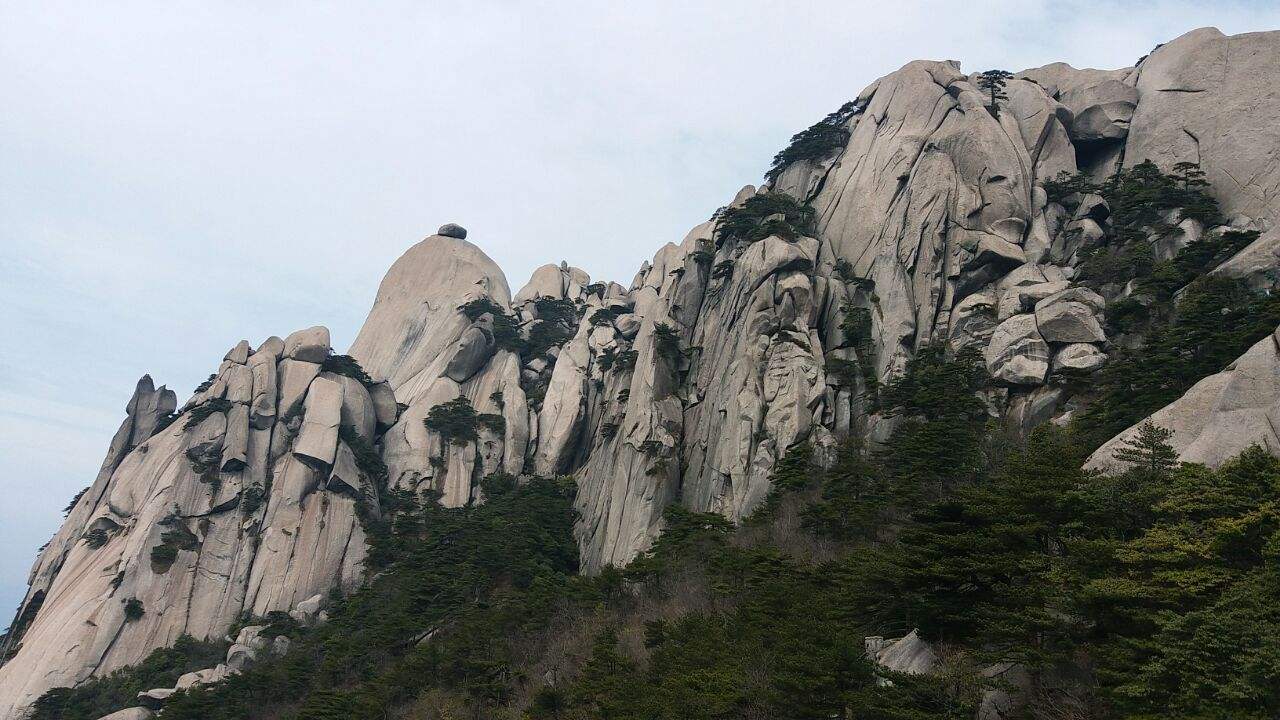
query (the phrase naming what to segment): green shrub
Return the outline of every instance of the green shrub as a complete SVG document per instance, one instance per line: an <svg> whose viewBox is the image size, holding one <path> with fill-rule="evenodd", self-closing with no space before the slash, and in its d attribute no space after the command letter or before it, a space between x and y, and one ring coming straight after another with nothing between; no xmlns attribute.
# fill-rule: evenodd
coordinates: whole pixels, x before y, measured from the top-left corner
<svg viewBox="0 0 1280 720"><path fill-rule="evenodd" d="M432 407L424 421L425 427L440 434L447 443L462 445L478 440L479 416L470 402L464 395L452 400Z"/></svg>
<svg viewBox="0 0 1280 720"><path fill-rule="evenodd" d="M349 377L358 381L366 387L372 387L375 383L359 364L356 359L348 355L331 354L323 362L321 368L322 372L328 372Z"/></svg>
<svg viewBox="0 0 1280 720"><path fill-rule="evenodd" d="M156 568L161 568L160 572L166 571L172 565L176 558L179 551L176 546L165 544L158 544L152 548L150 555L151 562Z"/></svg>
<svg viewBox="0 0 1280 720"><path fill-rule="evenodd" d="M83 538L87 546L93 549L99 548L106 544L110 538L109 533L104 529L100 528L96 528L86 532Z"/></svg>
<svg viewBox="0 0 1280 720"><path fill-rule="evenodd" d="M861 111L855 103L850 100L818 122L792 137L789 145L774 156L770 169L766 172L765 177L770 183L776 182L778 178L788 167L797 162L823 160L844 148L850 136L849 130L844 127L852 117Z"/></svg>
<svg viewBox="0 0 1280 720"><path fill-rule="evenodd" d="M620 308L611 306L612 307L599 308L594 311L588 320L592 326L611 326L615 319L626 312Z"/></svg>
<svg viewBox="0 0 1280 720"><path fill-rule="evenodd" d="M142 602L136 598L130 598L124 602L124 615L127 622L134 622L142 618L145 614L145 610Z"/></svg>
<svg viewBox="0 0 1280 720"><path fill-rule="evenodd" d="M171 425L180 416L174 412L169 412L158 416L154 425L152 433L153 436L159 433Z"/></svg>
<svg viewBox="0 0 1280 720"><path fill-rule="evenodd" d="M86 487L76 493L63 510L64 517L66 517L74 508L79 501L90 488Z"/></svg>
<svg viewBox="0 0 1280 720"><path fill-rule="evenodd" d="M1144 344L1139 348L1122 351L1099 371L1093 402L1075 421L1075 428L1096 446L1176 399L1202 378L1222 370L1254 344L1269 335L1280 323L1280 296L1255 294L1243 280L1215 275L1209 275L1191 283L1171 313L1153 320L1146 332Z"/></svg>
<svg viewBox="0 0 1280 720"><path fill-rule="evenodd" d="M204 392L212 387L217 378L217 374L215 373L210 375L194 389L194 394L198 394Z"/></svg>
<svg viewBox="0 0 1280 720"><path fill-rule="evenodd" d="M188 416L184 424L184 430L193 429L206 419L216 413L228 413L232 408L234 403L223 398L216 398L207 400L188 411Z"/></svg>
<svg viewBox="0 0 1280 720"><path fill-rule="evenodd" d="M172 687L180 676L185 673L214 666L225 659L227 643L218 641L199 641L188 635L180 635L171 647L156 649L139 664L118 670L106 675L90 678L72 688L54 688L43 694L33 705L29 720L94 720L119 710L137 706L137 693L157 687Z"/></svg>
<svg viewBox="0 0 1280 720"><path fill-rule="evenodd" d="M483 297L467 302L458 308L469 320L475 321L485 314L490 314L493 319L493 331L495 344L501 349L519 353L524 350L525 344L519 333L519 323L515 317L506 313L504 309L487 297Z"/></svg>
<svg viewBox="0 0 1280 720"><path fill-rule="evenodd" d="M720 216L716 229L717 244L730 239L738 239L750 242L755 242L774 235L790 240L800 235L812 234L815 214L813 208L801 204L788 194L779 192L763 192L750 197L740 206L726 208Z"/></svg>
<svg viewBox="0 0 1280 720"><path fill-rule="evenodd" d="M664 323L656 323L654 327L655 350L658 356L673 364L678 364L682 354L679 335L673 327Z"/></svg>

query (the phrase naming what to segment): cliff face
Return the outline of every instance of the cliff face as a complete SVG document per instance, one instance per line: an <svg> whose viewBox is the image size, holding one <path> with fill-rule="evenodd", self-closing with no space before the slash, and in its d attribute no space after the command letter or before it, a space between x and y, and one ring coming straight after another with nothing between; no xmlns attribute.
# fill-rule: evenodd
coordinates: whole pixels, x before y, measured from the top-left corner
<svg viewBox="0 0 1280 720"><path fill-rule="evenodd" d="M1081 70L1059 63L1014 74L995 113L977 82L952 62L914 61L863 90L839 121L848 141L825 155L786 165L766 188L745 187L728 204L730 214L783 191L814 209L813 225L790 233L786 213L765 218L760 237L725 232L714 218L645 261L629 286L596 281L568 264L543 266L514 297L500 269L454 225L410 248L390 269L350 354L377 383L321 370L331 351L323 327L232 349L209 386L187 402L174 424L153 432L177 398L143 378L98 477L38 559L0 670L0 716L11 717L41 692L136 662L181 634L220 636L241 613L263 614L360 581L364 548L360 513L377 514L377 489L352 444L378 447L388 468L388 486L455 506L484 501L479 480L494 473L575 476L584 571L628 563L660 534L663 508L674 502L739 521L767 497L773 465L795 443L807 440L822 454L848 435L885 438L894 424L867 405L867 387L898 374L917 350L936 341L979 350L998 387L989 398L994 409L1023 430L1076 409L1069 394L1049 376L1061 369L1095 371L1112 348L1101 313L1130 289L1092 291L1076 282L1085 251L1107 232L1109 210L1100 196L1078 197L1071 210L1048 196L1045 182L1067 171L1101 177L1149 158L1165 169L1180 161L1199 162L1232 228L1260 230L1260 237L1217 269L1269 288L1277 281L1278 90L1268 80L1280 65L1280 32L1233 36L1202 28L1160 47L1132 69ZM1276 449L1276 341L1269 337L1222 375L1209 378L1154 418L1172 429L1183 458L1214 463L1251 441ZM1183 224L1176 235L1151 239L1156 256L1168 257L1197 236L1224 230ZM433 409L466 407L461 426L430 422ZM128 617L131 600L141 602L142 616ZM1109 444L1091 462L1105 465Z"/></svg>
<svg viewBox="0 0 1280 720"><path fill-rule="evenodd" d="M170 389L154 390L149 376L141 380L97 479L74 505L62 527L37 559L28 591L5 645L6 663L0 670L0 717L15 717L21 708L50 687L69 685L135 663L186 633L201 639L223 635L241 615L292 609L298 602L333 589L350 589L360 581L365 544L357 509L377 515L376 493L354 459L348 440L339 438L339 424L352 428L370 443L378 427L395 422L395 404L375 403L376 396L390 394L321 369L330 351L327 329L314 327L283 339L272 337L254 351L243 341L230 351L216 373L173 419L176 397Z"/></svg>

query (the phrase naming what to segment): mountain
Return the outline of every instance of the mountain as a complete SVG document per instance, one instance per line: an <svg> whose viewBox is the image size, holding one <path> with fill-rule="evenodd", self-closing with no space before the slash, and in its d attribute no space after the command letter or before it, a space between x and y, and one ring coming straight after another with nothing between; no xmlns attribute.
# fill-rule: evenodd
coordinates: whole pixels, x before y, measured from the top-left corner
<svg viewBox="0 0 1280 720"><path fill-rule="evenodd" d="M322 326L231 348L207 383L179 408L174 392L141 379L101 469L31 570L29 590L0 649L0 717L17 718L40 694L134 666L184 637L216 641L248 619L290 614L305 625L367 581L370 550L408 503L436 502L443 508L480 507L494 478L573 477L580 572L593 576L647 557L676 507L742 524L776 497L779 464L794 447L810 448L819 466L830 466L850 439L883 446L910 420L881 399L932 348L980 357L983 411L1019 439L1045 423L1075 427L1096 440L1087 467L1125 469L1113 452L1132 443L1147 417L1163 428L1178 459L1219 467L1253 444L1280 450L1280 320L1267 294L1280 282L1280 92L1272 81L1280 65L1280 32L1228 36L1208 27L1184 34L1122 70L1078 70L1062 62L1010 74L965 74L955 61L915 61L877 81L781 151L761 188L748 186L680 241L661 247L628 285L597 281L566 263L544 265L514 297L499 267L451 223L411 248L388 270L356 341L345 355L335 353ZM1140 392L1123 372L1156 364L1162 382ZM1189 308L1202 300L1221 320L1193 326ZM218 673L189 681L198 685L227 677L231 656Z"/></svg>

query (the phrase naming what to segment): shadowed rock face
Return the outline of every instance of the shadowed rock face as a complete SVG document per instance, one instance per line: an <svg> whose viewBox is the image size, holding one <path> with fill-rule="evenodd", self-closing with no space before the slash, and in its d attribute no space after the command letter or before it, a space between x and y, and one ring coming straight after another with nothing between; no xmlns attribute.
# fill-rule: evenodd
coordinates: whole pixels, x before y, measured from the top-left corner
<svg viewBox="0 0 1280 720"><path fill-rule="evenodd" d="M771 186L743 188L728 204L738 208L760 192L785 192L815 208L816 227L751 240L721 236L713 219L659 249L628 284L598 282L566 263L544 265L514 297L499 267L452 224L410 248L389 270L350 353L377 383L371 386L321 368L330 352L328 330L318 327L230 350L213 381L186 404L176 423L153 432L177 398L142 378L97 478L37 562L0 671L0 717L10 718L42 691L131 664L185 632L201 637L222 634L238 614L297 609L332 588L358 584L366 546L356 511L359 498L376 513L376 495L338 431L343 426L376 446L388 466L390 485L454 507L484 501L480 480L490 474L573 476L577 482L578 533L584 572L628 563L661 533L663 511L671 502L741 521L769 494L773 466L793 445L808 440L821 460L845 436L883 440L894 424L865 407L866 382L887 382L924 346L936 341L977 350L999 386L991 401L1020 430L1061 415L1064 391L1048 384L1052 372L1096 370L1112 350L1101 321L1107 300L1073 282L1082 249L1103 236L1110 212L1101 197L1084 197L1073 212L1049 200L1043 183L1062 172L1104 174L1149 157L1167 170L1179 160L1199 160L1234 225L1264 230L1260 239L1221 268L1273 285L1280 265L1274 232L1280 96L1268 81L1280 65L1280 32L1234 36L1203 28L1160 47L1135 68L1081 71L1061 63L1016 73L997 112L956 62L916 61L875 82L858 95L845 148L783 169ZM1255 440L1277 449L1277 342L1270 338L1152 418L1171 429L1182 458L1215 464ZM460 397L479 415L471 432L447 437L424 424L433 409ZM146 612L127 622L123 602L136 597ZM901 640L905 667L928 657ZM1104 466L1120 436L1098 451L1090 466Z"/></svg>

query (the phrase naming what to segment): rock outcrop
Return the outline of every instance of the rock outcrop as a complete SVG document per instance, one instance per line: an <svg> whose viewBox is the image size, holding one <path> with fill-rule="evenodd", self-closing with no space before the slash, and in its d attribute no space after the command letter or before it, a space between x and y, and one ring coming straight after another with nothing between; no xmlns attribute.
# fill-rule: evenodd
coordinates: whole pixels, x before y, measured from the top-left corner
<svg viewBox="0 0 1280 720"><path fill-rule="evenodd" d="M1220 373L1202 379L1180 398L1098 448L1088 460L1086 468L1124 470L1124 465L1113 457L1115 451L1133 439L1140 425L1150 422L1174 433L1168 441L1178 454L1178 461L1200 463L1216 467L1255 444L1275 454L1280 454L1280 327L1276 332L1260 341Z"/></svg>
<svg viewBox="0 0 1280 720"><path fill-rule="evenodd" d="M327 329L313 327L282 340L272 337L253 352L244 341L230 351L218 370L174 416L175 394L144 377L139 383L96 481L75 502L62 528L38 558L14 630L6 638L6 662L0 669L0 717L9 718L49 687L71 685L137 662L186 633L201 639L220 636L245 613L255 616L292 609L299 601L334 588L350 590L361 581L365 544L359 514L378 512L377 489L360 469L333 463L352 452L338 431L348 406L374 407L362 383L320 371L330 352ZM371 419L361 432L371 433Z"/></svg>
<svg viewBox="0 0 1280 720"><path fill-rule="evenodd" d="M453 223L409 249L388 271L350 354L377 383L335 372L327 330L318 327L230 350L215 376L161 429L177 398L142 379L100 473L38 560L0 668L0 716L7 718L49 686L69 685L129 664L185 632L204 638L223 634L238 614L286 610L313 621L317 596L359 583L365 549L360 514L378 512L378 491L356 461L363 443L382 453L390 486L454 508L483 501L487 476L571 475L577 482L578 535L584 572L625 564L650 547L672 502L741 521L768 497L774 464L802 441L822 458L844 437L884 440L896 420L876 414L867 389L898 376L917 352L935 343L977 351L998 386L988 396L992 410L1020 432L1061 416L1072 399L1060 376L1096 372L1124 339L1108 337L1104 312L1129 289L1087 290L1079 281L1081 262L1116 230L1101 196L1050 197L1047 181L1079 171L1100 178L1149 158L1168 171L1176 161L1199 161L1233 228L1259 230L1260 238L1218 268L1267 288L1280 282L1276 229L1280 94L1267 80L1280 65L1280 32L1233 36L1202 28L1162 46L1132 68L1082 71L1060 63L1015 73L996 108L954 61L913 61L862 90L842 118L848 141L819 158L794 162L761 188L746 186L725 206L734 212L785 193L813 209L812 224L778 213L759 218L758 233L726 233L721 211L645 261L631 283L601 282L565 262L541 266L514 296L500 268ZM1277 340L1269 338L1152 418L1170 428L1183 459L1215 463L1256 441L1277 450ZM938 660L915 635L868 650L887 667L923 673ZM1196 238L1224 231L1172 216L1181 233L1151 239L1153 256L1165 259ZM1126 433L1099 450L1089 465L1102 468Z"/></svg>

